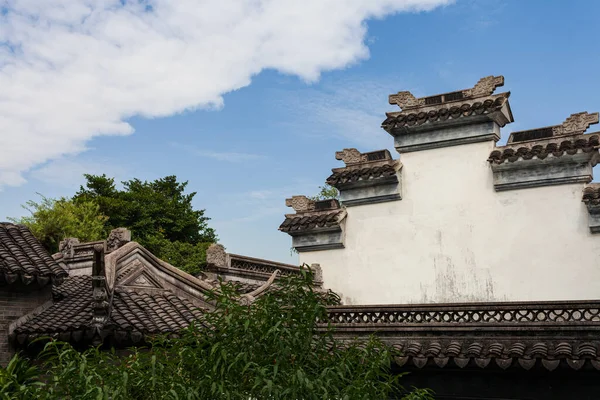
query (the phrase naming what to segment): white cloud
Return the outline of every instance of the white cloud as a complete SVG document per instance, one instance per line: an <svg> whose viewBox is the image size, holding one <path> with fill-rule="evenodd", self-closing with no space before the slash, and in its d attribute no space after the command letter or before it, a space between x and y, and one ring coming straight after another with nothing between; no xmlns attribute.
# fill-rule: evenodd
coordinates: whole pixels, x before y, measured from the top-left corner
<svg viewBox="0 0 600 400"><path fill-rule="evenodd" d="M0 185L17 185L24 182L22 173L43 162L83 151L88 140L97 135L128 135L133 129L125 120L131 116L160 117L200 107L221 107L223 94L249 85L252 77L267 67L311 81L318 79L320 72L340 68L369 56L364 41L366 31L365 20L404 11L425 11L453 0L145 0L3 0L0 4L0 162Z"/></svg>

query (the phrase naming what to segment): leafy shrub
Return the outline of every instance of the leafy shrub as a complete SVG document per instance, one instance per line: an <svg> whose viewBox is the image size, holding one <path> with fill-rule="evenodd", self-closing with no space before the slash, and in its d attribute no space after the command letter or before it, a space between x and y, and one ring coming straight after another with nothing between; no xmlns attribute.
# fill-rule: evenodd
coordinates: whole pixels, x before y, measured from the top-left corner
<svg viewBox="0 0 600 400"><path fill-rule="evenodd" d="M376 337L360 340L343 341L335 337L332 329L318 323L326 318L326 305L339 302L339 298L331 292L323 293L311 288L311 273L307 271L302 277L281 279L276 288L249 305L242 304L231 285L222 285L220 293L215 293L216 311L208 313L177 337L159 336L149 339L148 346L130 349L128 355L119 355L114 351L102 351L95 347L81 353L64 343L49 340L39 358L44 361L43 371L48 377L43 387L24 384L32 390L20 398L20 392L14 392L14 398L71 399L223 399L240 400L265 399L384 399L401 390L399 383L400 374L391 373L393 351ZM431 399L431 392L420 390L407 395L406 400Z"/></svg>

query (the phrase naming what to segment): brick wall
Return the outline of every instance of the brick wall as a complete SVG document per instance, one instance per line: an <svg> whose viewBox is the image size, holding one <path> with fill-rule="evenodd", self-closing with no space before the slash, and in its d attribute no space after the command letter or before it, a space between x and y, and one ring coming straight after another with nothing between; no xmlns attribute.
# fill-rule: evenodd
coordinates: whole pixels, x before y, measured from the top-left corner
<svg viewBox="0 0 600 400"><path fill-rule="evenodd" d="M5 366L15 352L9 343L8 336L9 325L14 321L30 312L47 301L51 300L51 284L41 289L34 284L27 286L19 284L0 287L0 365Z"/></svg>

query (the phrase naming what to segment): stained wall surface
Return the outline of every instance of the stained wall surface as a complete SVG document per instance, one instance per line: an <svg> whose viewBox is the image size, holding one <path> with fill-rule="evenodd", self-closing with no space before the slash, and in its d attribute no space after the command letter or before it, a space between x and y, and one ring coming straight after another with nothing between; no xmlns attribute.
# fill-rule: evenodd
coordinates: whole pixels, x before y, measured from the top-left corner
<svg viewBox="0 0 600 400"><path fill-rule="evenodd" d="M401 155L402 200L376 204L348 207L345 230L345 249L340 249L300 253L300 263L320 263L325 285L341 294L346 304L374 304L485 301L597 299L600 294L600 235L591 235L588 225L588 210L581 200L584 184L571 184L497 192L493 188L492 172L487 159L494 146L494 141L478 143L406 153Z"/></svg>

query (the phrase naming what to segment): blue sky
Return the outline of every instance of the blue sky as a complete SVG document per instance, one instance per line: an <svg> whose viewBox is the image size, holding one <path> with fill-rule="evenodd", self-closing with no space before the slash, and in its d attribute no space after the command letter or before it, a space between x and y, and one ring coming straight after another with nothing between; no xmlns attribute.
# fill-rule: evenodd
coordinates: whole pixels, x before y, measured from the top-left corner
<svg viewBox="0 0 600 400"><path fill-rule="evenodd" d="M134 130L104 135L101 126L88 135L74 137L72 147L64 140L61 148L48 155L37 149L32 156L27 148L38 139L23 137L23 147L7 140L9 131L0 134L14 148L1 156L33 159L15 173L4 165L14 179L6 179L0 193L0 213L3 217L23 215L20 205L36 197L36 192L52 197L71 195L82 182L82 173L105 173L119 180L137 178L150 180L173 174L189 183L189 189L198 192L194 206L205 209L220 239L230 252L294 263L295 257L290 255L291 238L277 230L287 211L284 198L297 194L314 195L335 166L340 166L333 153L349 146L365 151L387 148L393 151L392 138L380 128L385 111L394 110L387 102L388 94L410 89L417 97L471 87L484 75L503 75L516 122L504 128L502 143L511 131L558 124L575 111L600 111L600 86L597 20L600 13L600 1L482 1L461 0L426 11L389 14L382 10L372 13L380 18L361 18L348 45L355 55L333 62L316 52L328 52L327 48L313 50L322 64L311 66L312 49L297 50L303 55L290 64L269 61L249 70L208 100L198 99L169 108L139 109L123 105L125 120ZM131 104L154 103L156 98L168 97L183 75L167 71L158 91L138 91ZM86 104L95 104L94 93L80 93L72 86L63 90ZM80 127L66 123L79 110L75 100L72 114L62 114L58 132ZM0 65L7 80L7 66L16 59L14 47L9 55L0 51ZM158 45L157 57L176 60L178 52ZM43 95L60 102L63 88L56 86ZM18 112L14 107L3 107L0 100L0 119ZM0 31L7 44L18 29ZM218 79L228 79L229 68L222 68ZM154 64L142 64L133 66L140 73ZM354 47L364 41L369 53ZM213 61L198 55L199 65ZM55 142L51 133L44 133L50 144ZM143 86L160 86L148 80ZM305 70L293 69L306 62ZM85 64L73 64L84 69ZM7 144L0 151L7 151Z"/></svg>

